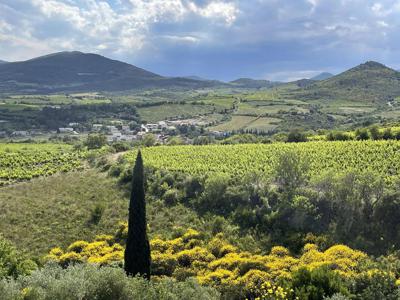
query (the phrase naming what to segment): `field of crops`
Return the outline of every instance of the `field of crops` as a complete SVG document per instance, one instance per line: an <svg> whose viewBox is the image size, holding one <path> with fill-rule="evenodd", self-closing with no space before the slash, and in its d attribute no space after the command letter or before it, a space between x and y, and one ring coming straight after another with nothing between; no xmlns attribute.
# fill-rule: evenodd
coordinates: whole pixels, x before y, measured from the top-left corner
<svg viewBox="0 0 400 300"><path fill-rule="evenodd" d="M34 177L50 175L59 172L64 172L81 168L82 166L81 158L83 158L84 153L74 152L70 146L61 144L0 144L0 185L4 185L10 183L22 180L27 180Z"/></svg>
<svg viewBox="0 0 400 300"><path fill-rule="evenodd" d="M301 157L307 157L310 165L310 176L316 176L330 171L337 172L354 170L360 172L373 172L383 177L388 184L392 184L399 176L400 170L400 141L352 141L342 142L333 142L281 143L267 144L226 145L155 147L143 149L143 156L145 164L152 167L174 171L180 171L196 175L203 175L219 173L223 173L233 177L241 177L249 173L259 173L270 176L278 160L280 154L286 151L297 151ZM127 153L128 160L133 162L136 152Z"/></svg>

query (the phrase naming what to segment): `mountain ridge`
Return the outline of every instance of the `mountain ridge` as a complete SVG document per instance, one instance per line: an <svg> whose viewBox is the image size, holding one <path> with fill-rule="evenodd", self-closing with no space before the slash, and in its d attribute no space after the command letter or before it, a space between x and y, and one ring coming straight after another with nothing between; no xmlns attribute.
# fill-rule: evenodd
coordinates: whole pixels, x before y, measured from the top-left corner
<svg viewBox="0 0 400 300"><path fill-rule="evenodd" d="M320 81L321 80L325 80L330 78L334 76L334 74L327 72L323 72L319 74L310 78L310 80Z"/></svg>
<svg viewBox="0 0 400 300"><path fill-rule="evenodd" d="M38 57L24 61L14 62L0 65L0 90L4 92L31 93L74 92L107 91L121 91L141 88L160 87L171 87L192 88L212 86L216 84L215 82L194 80L186 78L171 78L162 76L127 63L107 58L97 54L74 51L70 52L60 52Z"/></svg>
<svg viewBox="0 0 400 300"><path fill-rule="evenodd" d="M325 80L317 81L303 89L296 90L296 95L302 99L323 99L327 100L336 99L343 99L352 101L371 102L378 102L383 103L391 100L400 95L400 73L397 71L375 61L368 61Z"/></svg>
<svg viewBox="0 0 400 300"><path fill-rule="evenodd" d="M239 78L229 82L229 84L239 87L246 88L268 88L273 87L281 83L276 82L273 82L268 80L258 79L247 78L243 77L244 78Z"/></svg>

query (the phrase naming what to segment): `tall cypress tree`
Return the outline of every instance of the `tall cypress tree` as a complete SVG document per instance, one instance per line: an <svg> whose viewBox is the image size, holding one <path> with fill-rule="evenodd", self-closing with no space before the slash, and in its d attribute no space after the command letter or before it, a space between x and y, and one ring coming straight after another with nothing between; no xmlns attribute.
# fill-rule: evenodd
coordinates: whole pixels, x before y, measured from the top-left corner
<svg viewBox="0 0 400 300"><path fill-rule="evenodd" d="M128 232L125 253L125 270L128 275L134 276L139 274L150 280L150 248L146 228L147 227L146 220L146 207L145 203L144 180L143 162L141 153L139 150L133 172L132 187L129 209Z"/></svg>

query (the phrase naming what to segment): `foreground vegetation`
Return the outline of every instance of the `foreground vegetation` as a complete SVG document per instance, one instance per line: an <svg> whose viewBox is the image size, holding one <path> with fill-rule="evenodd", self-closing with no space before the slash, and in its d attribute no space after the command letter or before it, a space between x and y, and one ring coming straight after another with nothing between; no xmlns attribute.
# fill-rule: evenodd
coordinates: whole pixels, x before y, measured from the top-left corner
<svg viewBox="0 0 400 300"><path fill-rule="evenodd" d="M150 299L175 299L189 295L197 299L377 299L398 299L400 272L400 240L398 220L400 216L397 170L399 141L343 141L277 144L152 147L144 149L146 202L151 253L151 282L126 277L122 271L127 227L122 220L126 220L129 194L132 180L132 159L136 153L109 154L103 151L97 151L84 171L63 173L2 187L0 201L1 207L0 230L6 238L17 245L18 251L2 238L0 245L0 277L8 277L0 282L0 291L10 299L62 299L78 277L85 283L71 293L71 299L134 299L142 297ZM92 279L103 283L94 284Z"/></svg>
<svg viewBox="0 0 400 300"><path fill-rule="evenodd" d="M148 281L142 278L137 278L127 277L122 268L102 267L91 265L76 265L65 269L60 267L49 265L42 269L34 272L29 276L17 278L19 279L4 280L0 281L0 294L2 300L23 300L27 299L38 300L71 299L75 300L82 299L122 300L133 299L154 299L169 300L192 299L208 300L219 299L219 293L215 290L211 288L201 286L193 280L189 280L182 282L177 282L167 278L157 281Z"/></svg>
<svg viewBox="0 0 400 300"><path fill-rule="evenodd" d="M376 260L366 254L343 245L334 245L321 252L315 244L306 244L299 256L292 256L287 248L274 246L267 255L262 255L240 250L225 239L222 233L217 233L214 238L207 239L205 235L191 228L176 235L174 239L167 240L157 237L151 240L152 258L151 272L155 280L167 277L180 281L185 281L194 276L201 285L212 287L219 291L224 299L321 299L338 293L356 299L397 299L400 294L399 283L400 270L395 262L399 257L393 256ZM93 242L77 241L68 246L65 252L59 248L52 249L47 257L49 261L56 262L61 266L65 266L82 263L123 266L124 243L127 233L127 225L122 223L115 235L99 235ZM374 290L378 285L381 290Z"/></svg>

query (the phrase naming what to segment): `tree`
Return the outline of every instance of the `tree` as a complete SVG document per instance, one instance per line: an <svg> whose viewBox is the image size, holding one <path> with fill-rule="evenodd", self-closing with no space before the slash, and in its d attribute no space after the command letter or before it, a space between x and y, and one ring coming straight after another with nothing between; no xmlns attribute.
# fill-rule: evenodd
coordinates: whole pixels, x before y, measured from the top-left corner
<svg viewBox="0 0 400 300"><path fill-rule="evenodd" d="M378 126L374 125L376 126L372 126L369 130L370 134L372 140L377 140L381 139L381 134L379 130Z"/></svg>
<svg viewBox="0 0 400 300"><path fill-rule="evenodd" d="M307 136L303 133L298 130L294 130L289 133L289 134L286 141L289 142L307 142Z"/></svg>
<svg viewBox="0 0 400 300"><path fill-rule="evenodd" d="M275 167L275 179L278 184L285 193L291 198L294 194L295 190L302 186L308 181L309 161L308 157L302 157L298 152L290 151L286 151L281 154L278 159L277 165Z"/></svg>
<svg viewBox="0 0 400 300"><path fill-rule="evenodd" d="M369 135L367 130L363 128L364 129L357 129L355 133L356 139L357 140L367 140L369 139Z"/></svg>
<svg viewBox="0 0 400 300"><path fill-rule="evenodd" d="M146 230L147 225L146 220L146 207L145 203L144 180L143 162L141 153L139 150L133 172L132 187L129 209L128 230L128 234L125 253L125 270L127 274L134 276L139 274L150 280L150 248Z"/></svg>
<svg viewBox="0 0 400 300"><path fill-rule="evenodd" d="M84 144L86 145L88 149L98 149L102 147L107 144L107 139L105 135L99 134L92 134L88 135L87 139Z"/></svg>
<svg viewBox="0 0 400 300"><path fill-rule="evenodd" d="M142 140L142 144L147 147L153 146L156 142L156 138L154 134L149 133L144 136Z"/></svg>
<svg viewBox="0 0 400 300"><path fill-rule="evenodd" d="M386 128L383 134L382 137L384 140L389 140L394 138L394 135L392 133L391 128L387 128L387 130Z"/></svg>

